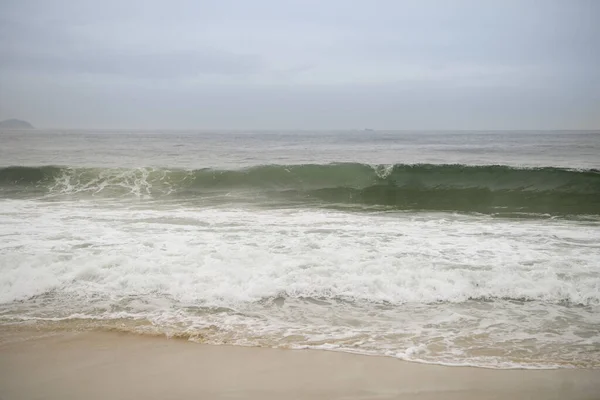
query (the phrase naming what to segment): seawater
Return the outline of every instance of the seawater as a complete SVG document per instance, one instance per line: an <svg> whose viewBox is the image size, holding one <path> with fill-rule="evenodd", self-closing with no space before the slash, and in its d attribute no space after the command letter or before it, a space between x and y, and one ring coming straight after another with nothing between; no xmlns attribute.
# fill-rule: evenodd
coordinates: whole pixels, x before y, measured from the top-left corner
<svg viewBox="0 0 600 400"><path fill-rule="evenodd" d="M44 330L115 330L189 338L203 343L295 348L317 348L396 357L410 361L503 368L600 367L600 132L188 132L2 131L0 137L0 323L5 329L31 326Z"/></svg>

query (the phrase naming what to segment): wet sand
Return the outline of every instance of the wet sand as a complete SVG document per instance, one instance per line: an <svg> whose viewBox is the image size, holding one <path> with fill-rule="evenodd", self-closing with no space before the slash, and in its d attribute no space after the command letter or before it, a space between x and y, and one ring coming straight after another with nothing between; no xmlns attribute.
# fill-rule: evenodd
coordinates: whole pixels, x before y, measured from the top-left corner
<svg viewBox="0 0 600 400"><path fill-rule="evenodd" d="M182 340L114 333L60 333L47 336L21 333L4 335L0 347L0 400L35 399L246 399L545 399L600 399L600 370L498 370L464 367L448 367L404 362L397 359L312 350L287 350L260 348L203 345Z"/></svg>

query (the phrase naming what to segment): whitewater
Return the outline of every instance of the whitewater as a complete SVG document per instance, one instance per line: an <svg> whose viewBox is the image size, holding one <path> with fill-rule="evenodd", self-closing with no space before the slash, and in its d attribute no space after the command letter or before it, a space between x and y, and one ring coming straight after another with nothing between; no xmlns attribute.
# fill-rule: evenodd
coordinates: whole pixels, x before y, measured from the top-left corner
<svg viewBox="0 0 600 400"><path fill-rule="evenodd" d="M2 131L0 137L0 325L5 329L34 328L51 332L69 330L107 330L185 338L202 343L287 348L315 348L395 357L410 361L495 368L600 368L600 132L282 132L180 132Z"/></svg>

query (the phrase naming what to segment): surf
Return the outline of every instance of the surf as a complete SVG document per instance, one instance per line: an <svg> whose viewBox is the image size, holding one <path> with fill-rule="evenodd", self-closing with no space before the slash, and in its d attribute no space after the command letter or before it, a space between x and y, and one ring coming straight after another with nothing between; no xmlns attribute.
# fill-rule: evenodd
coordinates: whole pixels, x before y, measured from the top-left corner
<svg viewBox="0 0 600 400"><path fill-rule="evenodd" d="M205 168L192 170L144 167L140 168L90 168L59 166L16 166L0 168L0 195L8 196L12 193L78 196L159 198L170 197L193 199L226 194L229 201L276 201L280 204L299 203L314 206L379 206L390 209L518 214L579 215L600 215L600 171L594 169L580 170L551 167L519 168L501 165L413 164L374 165L355 163L331 163L333 164L265 165L232 170Z"/></svg>

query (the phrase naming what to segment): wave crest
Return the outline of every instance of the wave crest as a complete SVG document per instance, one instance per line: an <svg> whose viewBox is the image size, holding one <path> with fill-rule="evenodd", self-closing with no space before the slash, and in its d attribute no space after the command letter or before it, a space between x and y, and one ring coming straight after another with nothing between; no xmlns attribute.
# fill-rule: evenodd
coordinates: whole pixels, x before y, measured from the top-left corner
<svg viewBox="0 0 600 400"><path fill-rule="evenodd" d="M354 163L335 164L266 165L236 170L203 169L193 170L148 168L125 169L119 168L85 168L52 166L34 167L8 167L0 169L0 193L43 191L50 194L113 196L159 197L164 196L199 197L206 195L228 194L232 198L255 201L267 198L272 200L317 203L321 205L336 204L377 205L400 209L410 209L497 213L589 214L600 215L600 172L596 170L573 170L549 167L524 169L498 165L482 166L415 164L373 165Z"/></svg>

